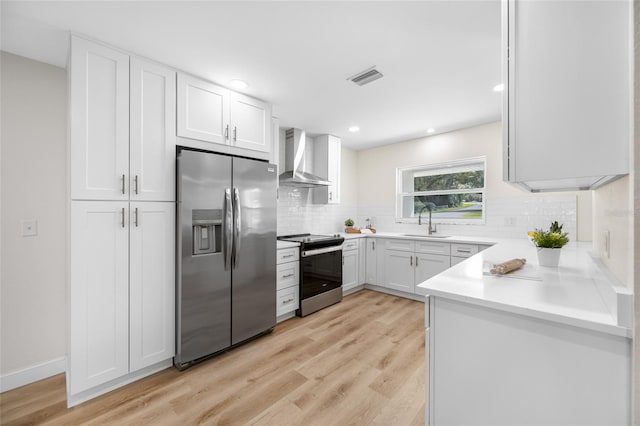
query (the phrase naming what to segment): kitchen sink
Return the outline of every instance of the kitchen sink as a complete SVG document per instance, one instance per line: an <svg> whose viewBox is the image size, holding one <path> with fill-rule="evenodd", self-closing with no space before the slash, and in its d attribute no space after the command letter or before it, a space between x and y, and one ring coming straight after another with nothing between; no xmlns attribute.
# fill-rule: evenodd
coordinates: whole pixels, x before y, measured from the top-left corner
<svg viewBox="0 0 640 426"><path fill-rule="evenodd" d="M420 234L416 234L407 233L401 235L413 237L432 238L439 239L449 238L449 236L443 235L434 235Z"/></svg>

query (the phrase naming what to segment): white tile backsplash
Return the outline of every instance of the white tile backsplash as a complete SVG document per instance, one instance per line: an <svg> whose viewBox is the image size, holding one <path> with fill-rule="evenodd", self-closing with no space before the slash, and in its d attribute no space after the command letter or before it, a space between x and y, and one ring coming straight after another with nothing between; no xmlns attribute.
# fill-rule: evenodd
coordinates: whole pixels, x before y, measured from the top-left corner
<svg viewBox="0 0 640 426"><path fill-rule="evenodd" d="M344 231L344 222L348 217L356 221L357 211L356 205L340 204L312 204L311 197L313 189L305 188L279 187L278 192L278 212L277 235L287 235L305 233L332 233Z"/></svg>
<svg viewBox="0 0 640 426"><path fill-rule="evenodd" d="M577 240L577 200L575 195L532 195L532 196L486 199L486 220L484 224L457 225L436 223L438 233L446 235L525 238L528 232L536 228L547 229L552 221L556 220L561 223L572 241ZM278 213L278 235L284 235L302 233L325 233L342 232L344 228L344 219L351 217L358 227L365 227L367 218L371 218L372 226L380 231L408 233L426 233L426 227L415 224L395 223L395 206L385 205L315 205L311 203L311 189L282 187L279 190Z"/></svg>
<svg viewBox="0 0 640 426"><path fill-rule="evenodd" d="M575 195L550 195L546 196L536 196L487 199L485 208L486 220L484 224L468 224L463 225L441 224L436 221L438 233L446 235L478 236L491 237L526 237L527 233L536 228L548 228L551 222L556 220L565 226L563 230L569 233L570 240L577 240L577 201ZM357 224L364 224L367 217L371 217L374 228L383 231L409 233L426 233L426 226L422 225L402 223L396 223L395 216L395 207L386 205L362 205L358 207Z"/></svg>

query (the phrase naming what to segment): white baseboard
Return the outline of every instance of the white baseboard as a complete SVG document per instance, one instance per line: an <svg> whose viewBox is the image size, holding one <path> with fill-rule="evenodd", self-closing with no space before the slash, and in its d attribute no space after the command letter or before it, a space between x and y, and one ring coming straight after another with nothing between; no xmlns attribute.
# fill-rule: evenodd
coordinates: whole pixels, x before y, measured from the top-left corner
<svg viewBox="0 0 640 426"><path fill-rule="evenodd" d="M65 372L66 365L65 362L65 357L60 357L55 359L16 371L5 374L0 377L0 392L4 392Z"/></svg>

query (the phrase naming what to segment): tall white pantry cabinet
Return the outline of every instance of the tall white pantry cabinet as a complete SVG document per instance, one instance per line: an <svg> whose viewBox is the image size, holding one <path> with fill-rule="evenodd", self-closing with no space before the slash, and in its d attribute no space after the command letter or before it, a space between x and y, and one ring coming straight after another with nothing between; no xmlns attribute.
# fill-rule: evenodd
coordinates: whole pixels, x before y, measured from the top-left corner
<svg viewBox="0 0 640 426"><path fill-rule="evenodd" d="M67 378L67 402L71 406L125 383L170 365L174 352L174 292L175 208L176 80L175 71L96 43L72 35L69 68L69 170L70 216Z"/></svg>

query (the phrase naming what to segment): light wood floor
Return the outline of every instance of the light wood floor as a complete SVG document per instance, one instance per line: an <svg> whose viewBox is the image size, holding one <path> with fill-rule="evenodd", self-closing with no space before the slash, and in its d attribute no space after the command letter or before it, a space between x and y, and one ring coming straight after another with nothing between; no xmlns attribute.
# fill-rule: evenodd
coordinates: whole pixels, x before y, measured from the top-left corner
<svg viewBox="0 0 640 426"><path fill-rule="evenodd" d="M425 404L424 371L424 307L422 303L367 290L363 290L347 297L340 303L305 318L294 318L278 325L273 333L182 372L171 368L73 408L66 409L64 375L60 375L1 394L1 420L2 425L51 424L138 424L173 425L192 424L321 425L402 425L423 424Z"/></svg>

